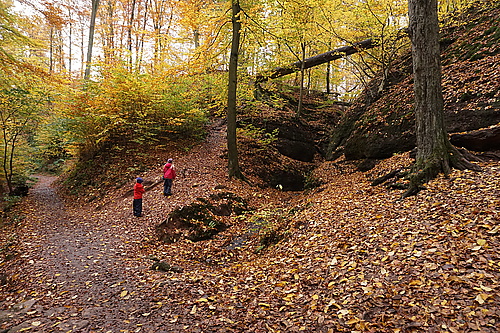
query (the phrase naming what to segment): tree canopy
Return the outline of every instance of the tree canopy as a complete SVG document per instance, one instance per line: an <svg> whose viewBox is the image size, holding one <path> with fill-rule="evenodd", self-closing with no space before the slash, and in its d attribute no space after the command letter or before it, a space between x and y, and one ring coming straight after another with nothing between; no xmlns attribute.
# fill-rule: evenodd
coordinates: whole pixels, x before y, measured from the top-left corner
<svg viewBox="0 0 500 333"><path fill-rule="evenodd" d="M87 2L61 0L49 2L32 0L20 2L24 10L17 13L10 2L3 2L0 9L0 66L5 95L13 85L33 96L33 87L41 87L46 103L36 102L44 120L29 135L38 139L29 143L59 152L64 156L90 156L109 140L149 143L153 144L170 135L198 138L204 134L204 123L210 114L222 114L227 100L227 77L229 65L232 28L229 2L218 0L172 2L164 0L106 0ZM386 72L409 40L401 38L402 28L407 26L406 2L401 0L365 1L309 0L305 2L286 1L244 0L237 18L241 38L237 68L239 85L235 97L236 108L254 100L253 82L256 76L293 63L302 68L299 75L285 75L278 80L283 83L300 86L303 92L311 89L335 94L339 100L350 101L378 71ZM304 60L336 50L355 47L357 52L314 67L302 66ZM450 18L468 4L460 1L451 0L440 3L442 17ZM356 48L364 40L373 40L378 47ZM51 146L56 141L60 147ZM274 83L268 83L270 90Z"/></svg>

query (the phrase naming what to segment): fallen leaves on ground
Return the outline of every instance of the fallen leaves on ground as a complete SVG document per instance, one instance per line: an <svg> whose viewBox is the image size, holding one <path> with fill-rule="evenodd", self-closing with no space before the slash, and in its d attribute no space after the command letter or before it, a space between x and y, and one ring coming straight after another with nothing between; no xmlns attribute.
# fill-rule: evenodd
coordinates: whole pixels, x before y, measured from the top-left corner
<svg viewBox="0 0 500 333"><path fill-rule="evenodd" d="M175 158L179 170L204 170L202 174L187 172L174 182L174 196L164 198L159 187L148 191L144 198L144 218L133 218L131 210L131 199L122 195L129 187L109 193L104 202L85 204L50 192L49 177L42 182L38 194L30 196L22 209L26 217L15 231L16 259L1 263L11 274L11 282L1 290L2 308L13 312L13 306L24 300L36 300L23 313L3 321L2 328L18 327L28 331L122 332L498 332L500 325L499 287L500 269L499 247L500 167L499 163L482 163L484 172L453 171L449 178L439 178L427 184L427 188L416 196L400 201L401 191L370 186L371 180L411 163L406 153L379 163L372 171L361 173L345 161L325 162L315 172L324 185L303 193L254 188L243 182L227 179L220 138ZM185 239L173 244L162 244L156 241L154 228L174 209L221 190L231 191L248 200L254 211L232 218L233 225L213 239L194 243ZM228 247L234 240L246 234L256 215L263 226L278 225L283 238L259 251L259 231L249 234L241 246ZM150 270L152 256L183 268L182 273ZM153 170L143 178L156 179L162 171Z"/></svg>

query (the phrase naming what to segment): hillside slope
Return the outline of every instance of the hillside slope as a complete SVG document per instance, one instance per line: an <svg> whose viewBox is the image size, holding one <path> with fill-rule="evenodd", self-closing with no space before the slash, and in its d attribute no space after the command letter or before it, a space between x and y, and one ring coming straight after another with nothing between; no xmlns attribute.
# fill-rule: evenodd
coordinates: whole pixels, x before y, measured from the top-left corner
<svg viewBox="0 0 500 333"><path fill-rule="evenodd" d="M250 182L228 179L225 152L225 128L222 123L215 123L205 141L188 149L150 150L116 159L115 169L125 170L119 179L108 176L102 188L97 180L90 185L91 196L67 194L44 188L29 196L1 235L0 329L6 332L26 331L39 332L223 332L452 332L498 332L500 328L500 163L480 162L484 172L453 171L449 178L438 177L416 196L400 201L402 191L371 185L372 180L393 170L410 167L409 153L392 155L367 172L360 172L354 162L341 158L331 161L297 162L283 157L267 146L253 146L255 142L244 142L246 151L242 155L243 170ZM245 211L207 215L224 222L228 226L210 239L194 241L185 237L191 230L172 224L172 212L190 205L211 202L216 198L239 198L249 206ZM275 187L261 187L257 176L293 166L316 167L307 177L317 185L305 191L282 191ZM474 97L498 100L498 80L490 81L498 70L495 54L474 61L497 95ZM132 214L133 175L143 177L148 190L144 197L144 216L136 219ZM163 197L160 177L163 164L168 157L174 158L178 173L171 196ZM383 99L384 105L397 104L410 93L407 86L393 87ZM158 227L162 224L180 235L175 243L159 241ZM176 269L150 269L157 259ZM460 101L466 109L482 105L468 99ZM469 68L463 63L454 69L458 73Z"/></svg>
<svg viewBox="0 0 500 333"><path fill-rule="evenodd" d="M130 192L133 182L90 203L71 196L64 198L66 209L59 207L53 212L40 202L47 196L28 196L27 204L18 212L26 217L10 234L4 253L12 258L2 260L2 270L10 274L7 283L0 287L1 327L11 333L20 329L51 332L63 329L81 332L106 332L110 330L157 332L357 332L498 332L500 325L498 282L500 278L500 164L482 162L484 172L454 171L449 179L437 178L415 197L400 201L401 191L371 186L371 180L392 170L409 166L411 162L407 154L393 156L366 173L360 172L348 161L325 162L314 172L324 184L307 192L285 192L274 189L264 189L227 178L224 155L223 128L216 128L202 145L173 156L180 176L174 183L173 196L164 198L158 181L161 165L140 175L150 184L144 198L144 217L133 218ZM229 227L211 239L196 242L183 238L172 244L159 242L156 229L175 209L212 198L220 193L232 193L248 202L251 210L223 217ZM177 267L166 272L151 269L153 258ZM15 306L34 304L33 308L19 312Z"/></svg>
<svg viewBox="0 0 500 333"><path fill-rule="evenodd" d="M471 131L500 123L500 3L493 2L482 2L459 18L453 21L453 26L444 28L441 33L443 84L445 123L449 133ZM332 132L328 155L333 159L343 154L349 159L376 159L389 157L393 154L410 150L415 147L413 103L414 95L411 57L409 53L393 65L392 70L389 74L389 83L384 91L379 95L374 93L380 84L380 77L371 82L367 89L350 109Z"/></svg>

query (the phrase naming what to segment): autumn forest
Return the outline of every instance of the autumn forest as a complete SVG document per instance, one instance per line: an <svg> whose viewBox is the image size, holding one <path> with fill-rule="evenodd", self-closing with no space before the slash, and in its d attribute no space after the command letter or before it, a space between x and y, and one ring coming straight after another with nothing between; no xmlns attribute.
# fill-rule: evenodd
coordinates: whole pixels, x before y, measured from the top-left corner
<svg viewBox="0 0 500 333"><path fill-rule="evenodd" d="M88 0L0 0L0 190L0 333L26 332L392 332L498 332L500 328L500 164L500 5L494 0L428 0L302 0ZM165 196L163 167L170 158L176 171L171 194ZM132 210L138 176L144 188L141 215Z"/></svg>

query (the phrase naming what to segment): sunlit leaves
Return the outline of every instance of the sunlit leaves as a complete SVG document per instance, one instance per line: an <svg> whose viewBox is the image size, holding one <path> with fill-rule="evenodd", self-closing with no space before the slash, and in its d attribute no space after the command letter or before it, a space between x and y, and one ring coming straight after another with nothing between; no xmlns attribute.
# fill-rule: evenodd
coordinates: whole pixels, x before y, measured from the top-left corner
<svg viewBox="0 0 500 333"><path fill-rule="evenodd" d="M139 143L146 141L151 143L159 138L173 134L179 134L188 137L200 137L203 133L203 128L209 108L221 98L218 91L210 86L211 80L209 75L205 79L181 75L154 76L145 74L130 74L124 69L113 69L105 72L102 81L94 83L84 92L77 92L72 104L60 104L61 111L69 117L68 123L80 144L88 147L97 146L102 142L109 139L133 140Z"/></svg>
<svg viewBox="0 0 500 333"><path fill-rule="evenodd" d="M0 81L5 81L5 75L10 76L14 74L18 70L23 68L24 64L22 63L23 57L22 50L26 48L28 45L32 45L31 40L21 33L18 29L17 17L11 13L11 9L7 2L1 2L0 7Z"/></svg>
<svg viewBox="0 0 500 333"><path fill-rule="evenodd" d="M11 86L6 86L0 85L0 104L1 150L0 148L3 175L7 184L7 189L12 193L14 183L23 184L29 172L32 171L27 165L30 161L31 148L29 144L34 139L38 125L43 114L46 109L44 103L47 99L43 90L22 81L10 80Z"/></svg>

